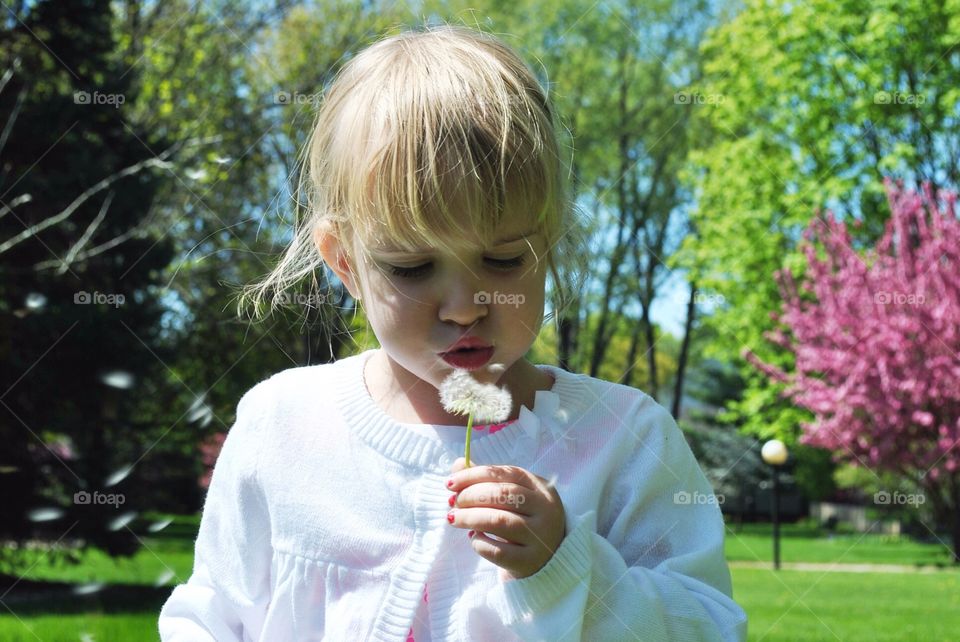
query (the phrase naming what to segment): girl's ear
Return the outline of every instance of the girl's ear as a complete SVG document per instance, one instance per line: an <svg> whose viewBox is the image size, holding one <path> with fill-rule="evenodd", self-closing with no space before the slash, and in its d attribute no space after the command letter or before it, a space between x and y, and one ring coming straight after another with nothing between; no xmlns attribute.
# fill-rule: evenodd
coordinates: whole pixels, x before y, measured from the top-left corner
<svg viewBox="0 0 960 642"><path fill-rule="evenodd" d="M347 288L352 297L357 301L361 301L361 294L358 285L358 277L352 269L347 258L347 249L343 244L329 221L321 221L313 230L313 241L323 260L334 272L341 281Z"/></svg>

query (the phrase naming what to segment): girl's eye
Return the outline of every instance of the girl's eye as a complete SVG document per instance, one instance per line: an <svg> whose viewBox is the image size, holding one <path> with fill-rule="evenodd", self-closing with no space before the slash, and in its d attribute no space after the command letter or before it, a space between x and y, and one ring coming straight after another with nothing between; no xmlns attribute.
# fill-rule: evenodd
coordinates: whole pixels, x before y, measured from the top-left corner
<svg viewBox="0 0 960 642"><path fill-rule="evenodd" d="M510 269L524 265L524 254L516 257L508 259L493 259L491 258L485 259L496 267L500 269Z"/></svg>
<svg viewBox="0 0 960 642"><path fill-rule="evenodd" d="M432 268L432 263L426 263L421 265L412 267L389 266L390 270L393 275L405 278L415 278L425 275ZM490 258L484 259L489 263L498 269L507 270L524 265L524 258L521 254L520 256L508 259L496 259Z"/></svg>
<svg viewBox="0 0 960 642"><path fill-rule="evenodd" d="M419 266L411 267L389 266L391 273L397 276L408 278L414 278L423 275L432 265L428 263Z"/></svg>

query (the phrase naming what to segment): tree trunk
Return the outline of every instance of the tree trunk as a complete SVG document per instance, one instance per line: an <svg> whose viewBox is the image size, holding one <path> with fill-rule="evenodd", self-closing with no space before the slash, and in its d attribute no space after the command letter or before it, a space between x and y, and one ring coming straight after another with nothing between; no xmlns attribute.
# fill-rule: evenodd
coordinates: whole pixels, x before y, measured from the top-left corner
<svg viewBox="0 0 960 642"><path fill-rule="evenodd" d="M633 386L633 375L636 365L636 355L638 348L641 328L639 324L633 324L634 329L631 333L630 345L622 377L620 383L629 386Z"/></svg>
<svg viewBox="0 0 960 642"><path fill-rule="evenodd" d="M953 563L960 566L960 476L954 475L952 482L952 505L949 511L952 523L952 531Z"/></svg>
<svg viewBox="0 0 960 642"><path fill-rule="evenodd" d="M603 360L609 339L608 323L610 322L610 309L615 287L615 281L621 267L626 249L624 243L625 221L620 217L617 233L617 242L612 254L604 285L601 311L594 337L594 342L590 365L589 375L596 377L600 364ZM625 210L621 209L621 215Z"/></svg>
<svg viewBox="0 0 960 642"><path fill-rule="evenodd" d="M955 511L952 516L953 520L953 531L952 535L953 555L953 563L956 565L960 565L960 515Z"/></svg>
<svg viewBox="0 0 960 642"><path fill-rule="evenodd" d="M626 126L628 83L626 75L622 75L618 93L618 105L620 121L620 134L618 138L619 177L616 181L618 219L617 242L611 254L610 267L605 281L601 312L594 338L594 344L591 359L589 375L595 377L604 358L609 341L607 326L610 320L610 304L616 281L627 249L624 243L624 235L627 217L632 214L628 201L628 196L625 181L631 167L635 164L629 156L631 142L630 131ZM619 53L618 60L621 69L625 68L628 52L623 47ZM613 320L614 325L619 322L618 318Z"/></svg>
<svg viewBox="0 0 960 642"><path fill-rule="evenodd" d="M656 356L655 343L656 345L655 330L650 315L650 310L651 304L642 305L642 320L644 333L646 338L647 350L646 354L648 362L648 379L650 389L648 393L654 400L657 400L658 386L658 380L656 364Z"/></svg>
<svg viewBox="0 0 960 642"><path fill-rule="evenodd" d="M570 364L573 348L574 328L569 316L565 314L558 319L558 365L561 369L570 370Z"/></svg>
<svg viewBox="0 0 960 642"><path fill-rule="evenodd" d="M678 366L675 383L671 412L675 420L679 421L680 415L686 365L688 358L689 349L695 313L695 300L697 292L697 288L696 283L692 283L690 295L687 307L687 313L683 338L680 352L678 360Z"/></svg>

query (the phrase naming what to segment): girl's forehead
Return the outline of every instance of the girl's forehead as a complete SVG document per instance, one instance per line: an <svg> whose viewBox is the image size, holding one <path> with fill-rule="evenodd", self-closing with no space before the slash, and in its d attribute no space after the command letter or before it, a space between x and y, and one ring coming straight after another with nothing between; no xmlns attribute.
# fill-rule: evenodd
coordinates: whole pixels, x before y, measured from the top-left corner
<svg viewBox="0 0 960 642"><path fill-rule="evenodd" d="M527 239L531 239L539 234L539 229L531 225L518 226L512 225L498 228L488 243L484 241L482 234L476 233L471 235L465 232L460 235L434 239L422 236L415 243L405 239L393 238L383 235L361 241L365 247L373 251L388 252L431 253L446 248L465 250L492 248Z"/></svg>
<svg viewBox="0 0 960 642"><path fill-rule="evenodd" d="M366 244L368 248L385 252L431 252L440 248L432 246L429 240L425 239L413 247L409 247L401 241L388 239L382 239ZM489 246L494 247L530 238L539 234L538 230L533 229L518 233L497 234ZM479 238L472 240L462 237L453 239L445 239L449 246L463 249L482 248L486 245Z"/></svg>
<svg viewBox="0 0 960 642"><path fill-rule="evenodd" d="M425 217L386 216L377 221L366 218L365 224L359 226L357 240L368 250L384 252L427 253L438 251L447 251L451 252L485 250L534 236L541 231L541 222L525 208L518 208L493 218L476 212L467 214L465 208L458 214L450 212L443 216Z"/></svg>

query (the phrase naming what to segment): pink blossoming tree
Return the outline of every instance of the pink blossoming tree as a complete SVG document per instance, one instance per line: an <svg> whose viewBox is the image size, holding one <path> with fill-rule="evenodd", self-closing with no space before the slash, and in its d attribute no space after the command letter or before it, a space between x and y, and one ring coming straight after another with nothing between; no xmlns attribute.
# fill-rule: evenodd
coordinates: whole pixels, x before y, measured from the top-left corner
<svg viewBox="0 0 960 642"><path fill-rule="evenodd" d="M777 279L784 301L778 319L784 327L766 336L795 356L795 370L789 374L747 353L746 358L772 378L787 384L785 393L797 405L814 413L815 420L802 426L801 442L834 451L834 459L875 470L887 470L914 481L923 491L939 521L952 527L954 561L960 563L960 225L955 212L956 194L940 191L937 199L927 184L920 195L888 180L885 184L892 215L877 246L862 256L853 250L847 227L828 212L824 220L816 217L804 234L807 269L800 290L788 270L778 272Z"/></svg>
<svg viewBox="0 0 960 642"><path fill-rule="evenodd" d="M226 437L227 432L218 432L199 443L199 448L201 452L204 469L203 475L199 478L198 482L201 488L207 489L212 479L213 469L221 451Z"/></svg>

